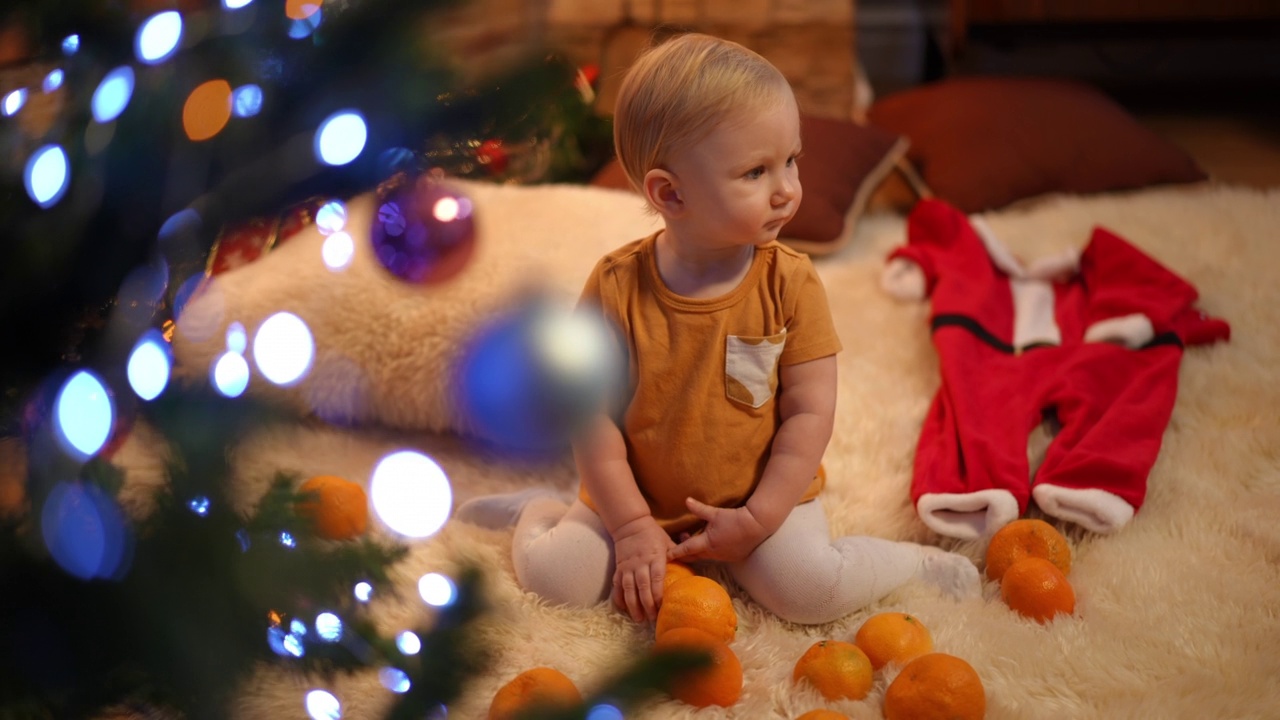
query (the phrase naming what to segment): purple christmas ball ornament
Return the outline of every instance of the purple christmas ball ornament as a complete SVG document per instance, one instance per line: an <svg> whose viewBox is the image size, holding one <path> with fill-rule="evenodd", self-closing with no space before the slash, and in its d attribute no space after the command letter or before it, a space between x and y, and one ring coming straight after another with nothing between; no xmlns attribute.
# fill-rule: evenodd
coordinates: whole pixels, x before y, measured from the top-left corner
<svg viewBox="0 0 1280 720"><path fill-rule="evenodd" d="M432 284L442 282L454 276L464 268L474 251L475 237L472 202L466 196L428 176L422 176L380 196L370 235L373 250L380 263L398 279L415 284Z"/></svg>

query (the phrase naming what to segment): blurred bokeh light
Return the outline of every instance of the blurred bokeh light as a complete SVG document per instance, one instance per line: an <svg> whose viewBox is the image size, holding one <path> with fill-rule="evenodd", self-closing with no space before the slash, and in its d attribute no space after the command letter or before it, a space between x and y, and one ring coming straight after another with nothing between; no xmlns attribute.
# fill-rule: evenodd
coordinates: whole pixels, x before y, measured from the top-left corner
<svg viewBox="0 0 1280 720"><path fill-rule="evenodd" d="M392 453L380 460L373 471L370 486L371 502L380 519L392 530L407 537L422 538L436 533L445 522L452 508L452 491L445 473L433 459L415 451L405 450Z"/></svg>
<svg viewBox="0 0 1280 720"><path fill-rule="evenodd" d="M26 88L18 88L6 94L0 104L0 114L7 116L11 116L17 113L24 105L28 96L28 92Z"/></svg>
<svg viewBox="0 0 1280 720"><path fill-rule="evenodd" d="M42 88L45 93L50 93L55 91L61 87L65 78L65 72L61 69L55 69L48 73L44 79L42 84Z"/></svg>
<svg viewBox="0 0 1280 720"><path fill-rule="evenodd" d="M323 242L321 250L322 258L326 266L333 271L342 270L349 266L354 256L355 248L354 241L347 232L336 232L326 237Z"/></svg>
<svg viewBox="0 0 1280 720"><path fill-rule="evenodd" d="M202 141L214 137L225 127L231 116L232 106L231 86L226 80L216 79L201 84L192 91L187 98L183 108L182 120L184 131L192 141Z"/></svg>
<svg viewBox="0 0 1280 720"><path fill-rule="evenodd" d="M283 386L292 385L303 378L311 366L315 348L311 332L304 321L292 313L280 312L268 317L257 330L253 342L253 359L262 375L271 382Z"/></svg>
<svg viewBox="0 0 1280 720"><path fill-rule="evenodd" d="M157 64L171 57L177 50L182 37L183 23L181 15L176 11L171 10L158 13L148 18L138 29L135 41L135 54L138 60L146 64Z"/></svg>
<svg viewBox="0 0 1280 720"><path fill-rule="evenodd" d="M60 438L65 441L68 452L82 460L92 456L99 452L109 436L114 422L114 403L104 382L90 371L80 370L71 375L63 385L57 397L55 408L55 418Z"/></svg>
<svg viewBox="0 0 1280 720"><path fill-rule="evenodd" d="M389 667L380 669L378 675L380 683L387 689L398 694L402 694L408 691L411 687L411 682L408 676L404 671L397 668Z"/></svg>
<svg viewBox="0 0 1280 720"><path fill-rule="evenodd" d="M456 589L451 579L442 574L433 572L423 575L418 582L418 591L424 602L434 607L445 607L452 604L456 598Z"/></svg>
<svg viewBox="0 0 1280 720"><path fill-rule="evenodd" d="M120 66L108 72L99 83L92 97L91 108L95 120L100 123L108 123L118 117L127 107L132 96L135 83L135 74L130 66Z"/></svg>
<svg viewBox="0 0 1280 720"><path fill-rule="evenodd" d="M214 363L211 374L214 387L219 393L228 398L238 397L246 391L249 381L250 375L248 363L240 353L228 351L219 356Z"/></svg>
<svg viewBox="0 0 1280 720"><path fill-rule="evenodd" d="M261 109L263 101L263 91L257 84L246 84L235 89L232 95L232 112L237 117L243 118L255 116Z"/></svg>
<svg viewBox="0 0 1280 720"><path fill-rule="evenodd" d="M83 482L64 482L56 485L46 497L40 515L41 535L50 554L60 567L70 574L83 580L98 579L119 579L126 575L131 558L132 537L124 516L116 501L95 485Z"/></svg>
<svg viewBox="0 0 1280 720"><path fill-rule="evenodd" d="M345 165L356 159L363 150L367 139L367 127L362 114L352 110L345 110L334 114L322 121L315 135L315 153L317 158L328 165L335 166Z"/></svg>
<svg viewBox="0 0 1280 720"><path fill-rule="evenodd" d="M169 381L171 370L171 355L169 345L158 331L153 329L145 332L135 345L128 359L126 371L129 384L140 399L147 401L153 400L163 392Z"/></svg>
<svg viewBox="0 0 1280 720"><path fill-rule="evenodd" d="M397 635L396 640L397 648L406 655L416 655L421 651L422 645L420 637L414 632L406 630Z"/></svg>
<svg viewBox="0 0 1280 720"><path fill-rule="evenodd" d="M341 704L334 695L324 690L312 690L305 696L305 706L309 717L313 720L338 720L342 717Z"/></svg>
<svg viewBox="0 0 1280 720"><path fill-rule="evenodd" d="M44 145L31 156L24 170L24 184L30 198L42 208L48 208L57 203L65 193L70 181L70 170L67 155L59 145Z"/></svg>

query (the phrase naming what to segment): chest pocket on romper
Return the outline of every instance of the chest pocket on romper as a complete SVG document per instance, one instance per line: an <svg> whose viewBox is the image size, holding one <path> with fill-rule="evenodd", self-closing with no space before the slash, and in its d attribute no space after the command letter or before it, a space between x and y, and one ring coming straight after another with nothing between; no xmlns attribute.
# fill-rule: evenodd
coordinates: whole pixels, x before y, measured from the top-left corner
<svg viewBox="0 0 1280 720"><path fill-rule="evenodd" d="M785 346L785 331L771 336L756 337L731 335L726 337L726 394L731 400L757 409L774 396L778 383L778 362Z"/></svg>

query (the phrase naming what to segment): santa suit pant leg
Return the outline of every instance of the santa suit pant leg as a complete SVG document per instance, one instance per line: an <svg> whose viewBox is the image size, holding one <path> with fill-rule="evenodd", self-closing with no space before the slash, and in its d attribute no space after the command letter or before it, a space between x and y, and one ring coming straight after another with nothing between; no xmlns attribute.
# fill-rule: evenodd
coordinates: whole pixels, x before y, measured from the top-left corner
<svg viewBox="0 0 1280 720"><path fill-rule="evenodd" d="M943 536L974 540L988 535L1023 514L1030 500L1026 439L1032 427L1040 421L1039 404L1025 392L1022 371L1023 359L994 346L963 327L937 327L933 336L941 361L942 385L934 399L918 440L911 496L918 514L926 525Z"/></svg>
<svg viewBox="0 0 1280 720"><path fill-rule="evenodd" d="M1115 532L1129 521L1145 500L1148 474L1157 457L1175 401L1182 345L1175 340L1135 350L1108 343L1090 343L1072 348L1071 358L1056 374L1045 400L1055 408L1062 427L1046 452L1044 460L1033 481L1032 497L1044 512L1100 533Z"/></svg>

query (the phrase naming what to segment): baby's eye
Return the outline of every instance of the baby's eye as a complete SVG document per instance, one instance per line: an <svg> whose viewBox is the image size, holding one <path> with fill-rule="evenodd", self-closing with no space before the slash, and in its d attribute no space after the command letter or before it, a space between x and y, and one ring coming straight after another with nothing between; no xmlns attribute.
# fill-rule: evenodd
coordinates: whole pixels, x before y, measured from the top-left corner
<svg viewBox="0 0 1280 720"><path fill-rule="evenodd" d="M746 172L745 177L748 179L756 179L760 178L763 174L766 169L762 166L758 166Z"/></svg>
<svg viewBox="0 0 1280 720"><path fill-rule="evenodd" d="M787 166L790 167L795 166L797 162L803 155L802 153L797 153L797 154L790 156L787 161Z"/></svg>

